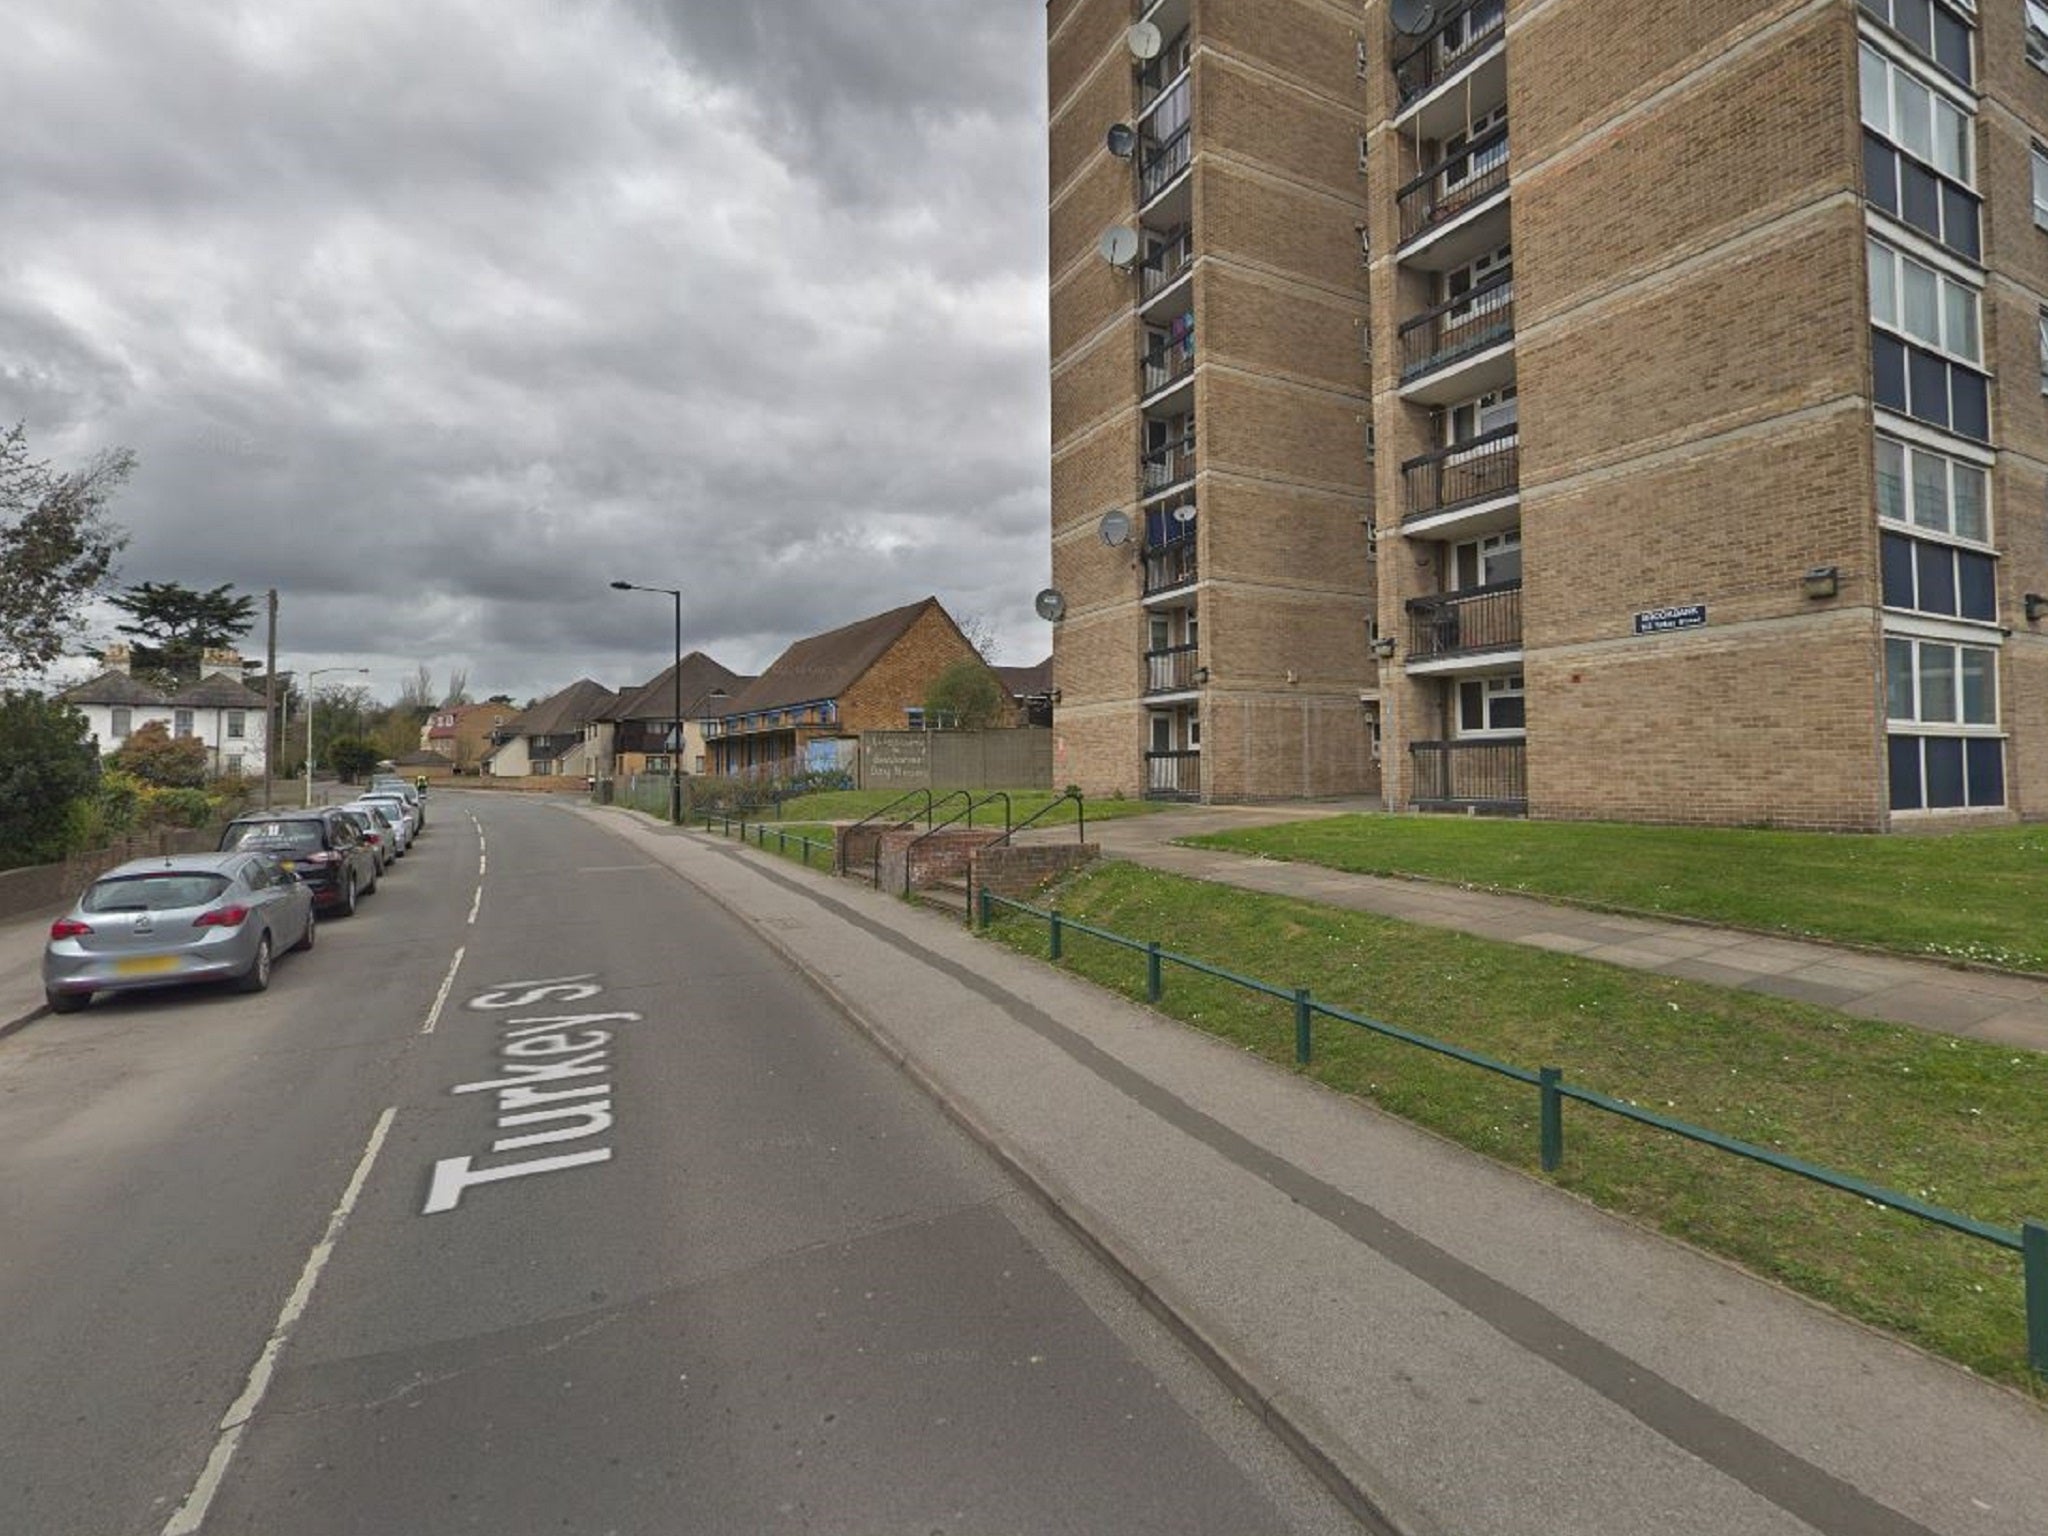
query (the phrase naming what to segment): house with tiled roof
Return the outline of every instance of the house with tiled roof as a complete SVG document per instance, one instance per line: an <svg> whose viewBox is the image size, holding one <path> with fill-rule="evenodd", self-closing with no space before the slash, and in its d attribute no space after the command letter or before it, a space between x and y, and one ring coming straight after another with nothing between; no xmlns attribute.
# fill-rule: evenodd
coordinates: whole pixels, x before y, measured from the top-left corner
<svg viewBox="0 0 2048 1536"><path fill-rule="evenodd" d="M494 777L563 776L586 777L593 771L589 759L586 726L616 700L615 692L587 678L575 682L513 717L493 733L495 744L483 763L485 773Z"/></svg>
<svg viewBox="0 0 2048 1536"><path fill-rule="evenodd" d="M1050 727L1057 693L1053 683L1053 658L1049 656L1033 667L995 666L991 668L1003 686L1009 699L1019 712L1022 722L1027 725Z"/></svg>
<svg viewBox="0 0 2048 1536"><path fill-rule="evenodd" d="M421 727L420 750L441 757L456 773L474 772L492 746L492 732L504 726L518 712L506 705L488 702L442 706L431 713Z"/></svg>
<svg viewBox="0 0 2048 1536"><path fill-rule="evenodd" d="M602 776L629 777L642 774L665 774L670 772L678 714L682 724L682 770L686 773L705 772L704 720L755 681L754 677L738 674L695 650L682 658L679 670L673 663L641 687L622 691L611 707L589 725L593 771Z"/></svg>
<svg viewBox="0 0 2048 1536"><path fill-rule="evenodd" d="M959 661L984 662L936 597L930 597L796 642L750 685L724 703L706 724L708 771L718 775L764 776L853 767L860 732L926 728L924 702L938 676Z"/></svg>
<svg viewBox="0 0 2048 1536"><path fill-rule="evenodd" d="M136 728L153 721L162 723L174 738L197 738L207 749L209 774L216 776L259 776L263 773L266 741L264 699L224 672L216 672L169 695L143 682L117 666L56 696L57 701L77 708L87 719L97 750L104 755L119 749Z"/></svg>

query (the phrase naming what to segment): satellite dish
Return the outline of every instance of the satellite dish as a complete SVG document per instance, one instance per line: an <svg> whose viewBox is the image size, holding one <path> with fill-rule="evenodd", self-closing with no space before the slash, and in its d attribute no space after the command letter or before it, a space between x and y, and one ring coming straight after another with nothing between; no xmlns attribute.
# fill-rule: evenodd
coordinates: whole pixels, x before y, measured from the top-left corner
<svg viewBox="0 0 2048 1536"><path fill-rule="evenodd" d="M1184 524L1194 521L1197 515L1197 507L1192 503L1188 503L1174 509L1172 515L1177 522Z"/></svg>
<svg viewBox="0 0 2048 1536"><path fill-rule="evenodd" d="M1137 231L1126 225L1113 225L1103 233L1098 243L1098 252L1108 264L1121 270L1129 268L1137 258L1140 243Z"/></svg>
<svg viewBox="0 0 2048 1536"><path fill-rule="evenodd" d="M1066 601L1062 593L1056 588L1047 588L1039 592L1034 599L1034 609L1039 617L1048 622L1057 622L1064 617L1066 609Z"/></svg>
<svg viewBox="0 0 2048 1536"><path fill-rule="evenodd" d="M1120 546L1127 541L1131 533L1131 523L1127 515L1118 509L1104 513L1098 524L1098 534L1104 545L1113 548Z"/></svg>
<svg viewBox="0 0 2048 1536"><path fill-rule="evenodd" d="M1429 31L1437 20L1438 7L1434 0L1393 0L1391 11L1392 24L1398 32L1411 36L1419 36Z"/></svg>
<svg viewBox="0 0 2048 1536"><path fill-rule="evenodd" d="M1109 153L1119 159L1130 159L1135 151L1138 136L1129 124L1119 122L1112 125L1106 132L1106 147Z"/></svg>
<svg viewBox="0 0 2048 1536"><path fill-rule="evenodd" d="M1149 22L1140 21L1129 28L1126 38L1128 47L1133 56L1141 61L1149 61L1159 56L1164 47L1164 37L1157 25Z"/></svg>

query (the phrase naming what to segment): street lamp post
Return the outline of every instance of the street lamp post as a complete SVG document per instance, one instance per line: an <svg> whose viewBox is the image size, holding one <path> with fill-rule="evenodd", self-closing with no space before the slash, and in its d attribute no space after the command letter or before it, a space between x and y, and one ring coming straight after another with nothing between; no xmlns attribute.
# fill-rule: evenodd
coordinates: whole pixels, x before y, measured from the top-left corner
<svg viewBox="0 0 2048 1536"><path fill-rule="evenodd" d="M304 805L308 808L312 807L313 766L313 735L315 692L311 681L324 673L353 672L367 675L370 670L366 667L335 666L315 669L307 673L306 716L306 748Z"/></svg>
<svg viewBox="0 0 2048 1536"><path fill-rule="evenodd" d="M674 649L672 679L673 684L670 753L670 818L672 825L680 826L683 820L680 758L683 751L683 731L681 661L681 591L615 580L609 584L615 590L652 592L671 596L674 606Z"/></svg>

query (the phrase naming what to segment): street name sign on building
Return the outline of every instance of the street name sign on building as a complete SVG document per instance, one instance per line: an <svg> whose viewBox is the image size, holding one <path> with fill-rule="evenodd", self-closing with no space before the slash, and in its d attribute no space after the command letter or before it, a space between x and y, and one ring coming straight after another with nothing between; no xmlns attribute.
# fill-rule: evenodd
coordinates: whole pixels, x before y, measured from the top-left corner
<svg viewBox="0 0 2048 1536"><path fill-rule="evenodd" d="M1704 626L1707 621L1707 611L1704 603L1695 605L1668 607L1636 613L1634 617L1634 632L1637 636Z"/></svg>

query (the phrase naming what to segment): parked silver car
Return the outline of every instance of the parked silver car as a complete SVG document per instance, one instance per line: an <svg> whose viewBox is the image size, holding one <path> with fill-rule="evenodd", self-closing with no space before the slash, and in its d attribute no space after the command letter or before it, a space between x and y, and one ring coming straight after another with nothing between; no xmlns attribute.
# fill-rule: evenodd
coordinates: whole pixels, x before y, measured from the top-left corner
<svg viewBox="0 0 2048 1536"><path fill-rule="evenodd" d="M349 803L356 806L375 806L392 822L398 838L398 851L401 856L409 849L419 830L416 812L408 801L394 793L365 792Z"/></svg>
<svg viewBox="0 0 2048 1536"><path fill-rule="evenodd" d="M427 823L426 792L414 782L395 775L379 774L372 777L367 792L373 794L398 794L406 800L414 813L414 835L423 832Z"/></svg>
<svg viewBox="0 0 2048 1536"><path fill-rule="evenodd" d="M160 857L126 862L96 879L70 911L52 924L42 964L46 998L53 1012L75 1013L101 992L230 979L246 992L268 987L275 957L285 949L311 950L316 940L311 889L267 854L237 851Z"/></svg>
<svg viewBox="0 0 2048 1536"><path fill-rule="evenodd" d="M401 854L397 831L381 806L359 802L351 802L335 807L354 822L376 853L380 873L388 868Z"/></svg>

